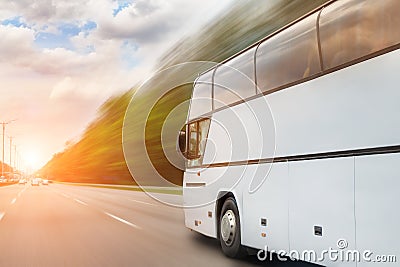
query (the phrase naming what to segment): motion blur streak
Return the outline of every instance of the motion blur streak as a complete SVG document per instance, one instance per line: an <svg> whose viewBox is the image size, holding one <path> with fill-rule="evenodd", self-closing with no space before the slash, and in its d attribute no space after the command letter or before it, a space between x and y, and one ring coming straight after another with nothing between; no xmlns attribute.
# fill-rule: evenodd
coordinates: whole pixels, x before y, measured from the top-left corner
<svg viewBox="0 0 400 267"><path fill-rule="evenodd" d="M327 0L306 1L300 0L275 0L267 1L251 0L249 1L238 1L228 10L198 32L194 32L169 49L159 61L157 68L161 70L174 65L186 62L199 61L220 62L229 57L288 23L318 6ZM98 118L89 125L80 139L68 142L64 152L56 154L41 171L41 175L56 180L95 183L107 183L130 184L134 183L125 162L121 146L123 120L127 106L139 85L123 94L115 96L109 99L98 111ZM190 98L192 87L188 86L169 94L159 101L147 124L146 132L151 132L145 137L154 167L176 185L182 184L182 172L172 167L162 152L160 127L170 111L179 103ZM152 95L152 90L156 93L159 88L155 87L147 89L151 91L144 95L142 102L146 103L145 95ZM182 77L168 77L164 80L182 80ZM128 136L133 139L138 138L134 136ZM191 75L197 76L198 72ZM164 84L161 80L158 84ZM138 157L139 162L143 159ZM145 80L150 77L141 78ZM183 74L178 72L178 76Z"/></svg>

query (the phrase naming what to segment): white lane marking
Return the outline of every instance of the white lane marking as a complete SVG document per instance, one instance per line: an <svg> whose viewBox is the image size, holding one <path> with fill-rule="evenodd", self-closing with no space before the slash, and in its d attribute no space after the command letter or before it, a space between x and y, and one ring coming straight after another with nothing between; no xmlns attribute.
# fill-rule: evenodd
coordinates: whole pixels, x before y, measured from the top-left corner
<svg viewBox="0 0 400 267"><path fill-rule="evenodd" d="M128 199L131 201L138 203L145 204L146 205L157 206L157 205L150 203L136 200L132 199Z"/></svg>
<svg viewBox="0 0 400 267"><path fill-rule="evenodd" d="M1 221L5 214L4 212L0 212L0 221Z"/></svg>
<svg viewBox="0 0 400 267"><path fill-rule="evenodd" d="M67 198L71 198L69 196L63 193L61 193L61 195Z"/></svg>
<svg viewBox="0 0 400 267"><path fill-rule="evenodd" d="M104 213L112 218L121 222L137 229L141 229L140 227L134 224L123 219L111 214L107 212L104 212Z"/></svg>
<svg viewBox="0 0 400 267"><path fill-rule="evenodd" d="M86 206L88 206L88 204L78 199L74 199L75 201Z"/></svg>
<svg viewBox="0 0 400 267"><path fill-rule="evenodd" d="M11 205L15 204L15 203L17 199L15 198L11 201Z"/></svg>
<svg viewBox="0 0 400 267"><path fill-rule="evenodd" d="M18 194L18 196L19 198L22 194L23 193L25 192L26 188L25 186L25 188L21 190Z"/></svg>

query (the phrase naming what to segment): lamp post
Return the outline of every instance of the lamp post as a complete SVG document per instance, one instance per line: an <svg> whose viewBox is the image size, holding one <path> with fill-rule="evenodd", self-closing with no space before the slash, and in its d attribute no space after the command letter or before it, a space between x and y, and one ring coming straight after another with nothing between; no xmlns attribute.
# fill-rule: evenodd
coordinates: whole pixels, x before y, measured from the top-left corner
<svg viewBox="0 0 400 267"><path fill-rule="evenodd" d="M0 122L1 125L2 123L2 130L3 136L2 136L3 141L2 154L2 167L1 176L3 179L4 175L4 158L5 142L5 127L6 125L11 123L11 122L16 120L10 120L12 121L5 122Z"/></svg>
<svg viewBox="0 0 400 267"><path fill-rule="evenodd" d="M17 154L17 147L18 146L14 145L14 160L13 169L14 171L17 170L16 164Z"/></svg>
<svg viewBox="0 0 400 267"><path fill-rule="evenodd" d="M4 154L5 138L5 125L8 124L4 122L0 123L2 124L2 132L3 132L2 136L3 140L2 155L2 167L1 178L5 177L4 176Z"/></svg>
<svg viewBox="0 0 400 267"><path fill-rule="evenodd" d="M13 169L12 174L12 180L14 177L14 169L12 167L12 143L13 137L11 136L9 136L10 142L10 160L9 167Z"/></svg>

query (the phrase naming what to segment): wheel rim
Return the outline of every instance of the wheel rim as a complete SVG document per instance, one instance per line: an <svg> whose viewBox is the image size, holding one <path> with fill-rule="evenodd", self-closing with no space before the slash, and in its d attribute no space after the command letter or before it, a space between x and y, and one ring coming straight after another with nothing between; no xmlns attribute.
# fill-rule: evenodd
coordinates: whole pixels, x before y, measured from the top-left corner
<svg viewBox="0 0 400 267"><path fill-rule="evenodd" d="M231 210L227 210L221 220L221 225L220 230L221 228L221 236L226 245L229 246L233 243L236 231L236 220L234 212Z"/></svg>

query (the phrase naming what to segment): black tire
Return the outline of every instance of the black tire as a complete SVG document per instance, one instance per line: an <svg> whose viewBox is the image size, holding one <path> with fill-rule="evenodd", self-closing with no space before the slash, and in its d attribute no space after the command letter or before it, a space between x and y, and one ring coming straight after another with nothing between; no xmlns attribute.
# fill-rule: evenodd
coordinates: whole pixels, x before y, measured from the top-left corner
<svg viewBox="0 0 400 267"><path fill-rule="evenodd" d="M225 201L222 207L219 220L218 222L219 226L219 237L220 243L223 253L227 256L231 258L244 258L247 254L246 249L242 246L241 241L240 218L236 202L234 198L230 197L225 200ZM232 225L226 226L228 220L231 224L233 220L236 227L232 227ZM224 234L224 229L229 229L230 227L231 231L228 234L226 230ZM225 223L225 227L222 227L223 219ZM228 240L226 240L228 235L229 236Z"/></svg>

